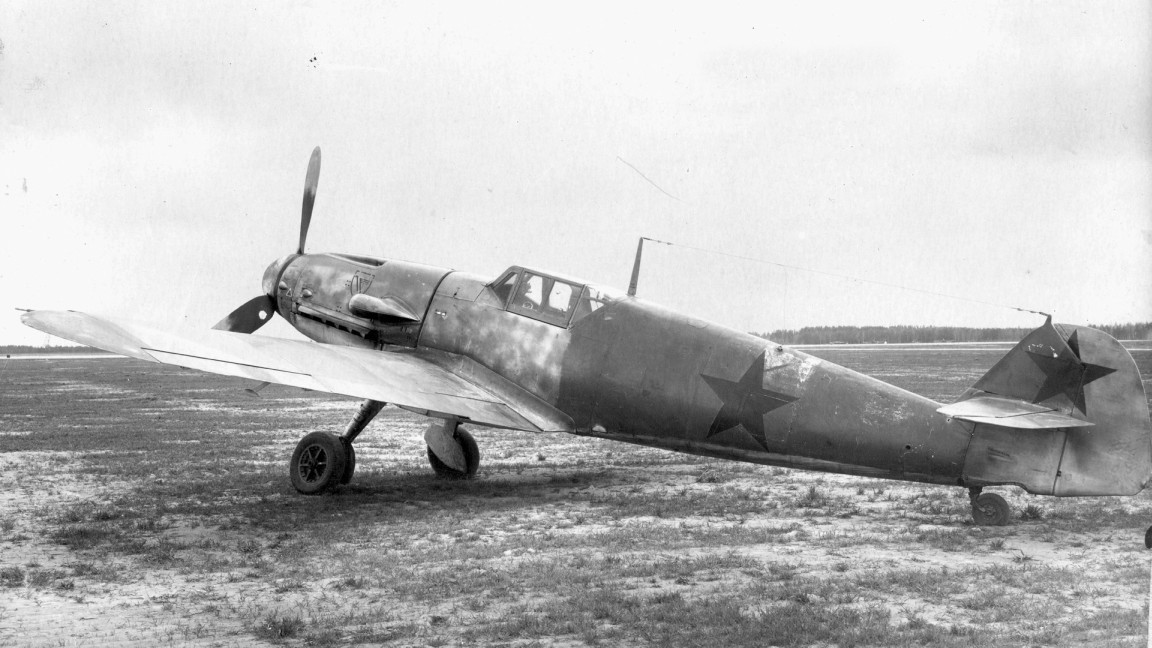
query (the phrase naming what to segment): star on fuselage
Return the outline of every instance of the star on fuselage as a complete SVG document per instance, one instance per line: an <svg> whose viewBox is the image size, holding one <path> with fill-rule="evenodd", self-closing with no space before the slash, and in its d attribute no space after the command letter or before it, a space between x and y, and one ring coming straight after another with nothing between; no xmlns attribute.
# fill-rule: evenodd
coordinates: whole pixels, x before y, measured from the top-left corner
<svg viewBox="0 0 1152 648"><path fill-rule="evenodd" d="M756 358L738 381L701 374L701 377L722 401L722 405L708 431L707 438L741 426L765 450L769 450L764 428L764 417L767 413L798 400L795 397L768 389L763 387L766 354L762 352Z"/></svg>

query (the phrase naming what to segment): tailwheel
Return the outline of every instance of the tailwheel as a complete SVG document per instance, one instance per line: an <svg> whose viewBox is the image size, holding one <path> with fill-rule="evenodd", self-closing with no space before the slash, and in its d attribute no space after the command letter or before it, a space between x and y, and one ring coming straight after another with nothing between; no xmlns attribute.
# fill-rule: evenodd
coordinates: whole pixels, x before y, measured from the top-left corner
<svg viewBox="0 0 1152 648"><path fill-rule="evenodd" d="M978 526L1003 526L1007 524L1010 518L1011 508L1001 495L993 493L983 493L972 499L972 518Z"/></svg>
<svg viewBox="0 0 1152 648"><path fill-rule="evenodd" d="M333 434L322 432L312 432L305 436L296 447L290 462L290 475L293 486L301 493L309 495L318 494L339 485L346 472L347 466L345 446L341 438Z"/></svg>
<svg viewBox="0 0 1152 648"><path fill-rule="evenodd" d="M437 476L448 479L470 479L476 474L480 461L480 453L476 441L468 431L457 427L450 437L447 436L448 432L444 427L434 423L426 435L426 439L433 442L428 444L427 454L429 462ZM443 435L439 440L428 437L434 430ZM441 458L434 449L434 444L445 458ZM451 445L440 445L447 441ZM457 464L462 470L450 464Z"/></svg>

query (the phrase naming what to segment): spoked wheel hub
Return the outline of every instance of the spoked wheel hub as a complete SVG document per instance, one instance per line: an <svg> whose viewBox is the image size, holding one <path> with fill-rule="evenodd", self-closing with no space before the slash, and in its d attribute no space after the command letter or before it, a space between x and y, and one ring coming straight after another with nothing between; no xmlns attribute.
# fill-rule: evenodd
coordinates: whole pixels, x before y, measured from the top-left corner
<svg viewBox="0 0 1152 648"><path fill-rule="evenodd" d="M302 454L298 467L301 479L308 483L313 483L319 481L327 469L329 459L327 453L324 448L318 445L311 445L306 448Z"/></svg>
<svg viewBox="0 0 1152 648"><path fill-rule="evenodd" d="M347 455L343 441L335 435L323 432L314 432L305 436L296 447L290 463L290 474L293 485L299 492L306 494L317 494L334 487L340 484L346 469Z"/></svg>

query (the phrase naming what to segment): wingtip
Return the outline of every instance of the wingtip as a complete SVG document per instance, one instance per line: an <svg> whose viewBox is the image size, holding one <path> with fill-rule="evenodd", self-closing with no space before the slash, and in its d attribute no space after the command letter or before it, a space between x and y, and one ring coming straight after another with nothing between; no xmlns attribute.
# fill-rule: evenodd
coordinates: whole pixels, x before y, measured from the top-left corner
<svg viewBox="0 0 1152 648"><path fill-rule="evenodd" d="M21 309L16 309L25 311L20 316L21 323L32 328L37 328L34 323L39 321L39 315L40 311Z"/></svg>
<svg viewBox="0 0 1152 648"><path fill-rule="evenodd" d="M71 315L74 311L33 310L29 309L16 309L23 311L20 317L21 321L24 325L36 328L42 328L41 326L37 326L55 318Z"/></svg>

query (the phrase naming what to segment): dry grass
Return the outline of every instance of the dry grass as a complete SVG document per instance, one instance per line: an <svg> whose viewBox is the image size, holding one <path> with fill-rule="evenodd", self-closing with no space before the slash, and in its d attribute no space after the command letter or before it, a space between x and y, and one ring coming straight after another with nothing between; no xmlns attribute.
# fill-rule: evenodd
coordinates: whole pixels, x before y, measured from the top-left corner
<svg viewBox="0 0 1152 648"><path fill-rule="evenodd" d="M731 463L568 436L477 431L484 460L478 480L453 483L434 479L424 457L420 418L388 408L358 442L358 472L354 483L333 496L299 497L287 483L284 465L296 441L309 429L339 429L355 409L354 402L270 387L261 401L242 396L240 382L110 358L0 364L0 448L9 468L0 508L0 644L71 645L175 643L213 645L608 645L697 646L1144 645L1149 565L1141 539L1152 518L1152 497L1051 500L1001 488L1019 516L1008 528L973 527L964 491ZM857 354L830 358L939 399L954 397L1000 355L918 356L913 352ZM1152 353L1139 353L1147 376Z"/></svg>

